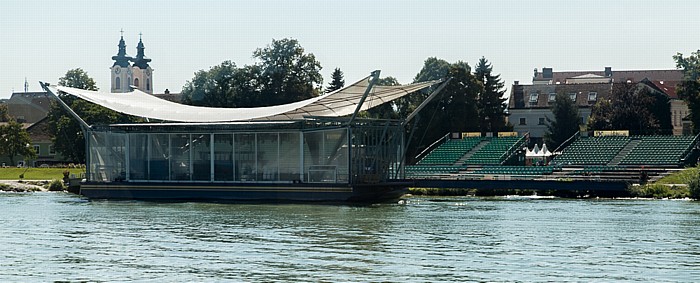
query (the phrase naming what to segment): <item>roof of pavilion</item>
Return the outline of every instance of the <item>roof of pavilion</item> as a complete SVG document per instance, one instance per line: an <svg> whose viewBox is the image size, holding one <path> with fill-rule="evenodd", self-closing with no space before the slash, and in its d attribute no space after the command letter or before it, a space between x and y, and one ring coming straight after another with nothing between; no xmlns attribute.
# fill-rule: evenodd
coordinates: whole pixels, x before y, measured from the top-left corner
<svg viewBox="0 0 700 283"><path fill-rule="evenodd" d="M50 85L45 88L54 94L66 93L118 112L139 117L172 122L201 123L247 121L258 121L262 120L275 121L304 119L306 117L339 117L353 114L365 93L369 90L368 95L362 104L360 110L366 110L436 84L442 81L430 81L400 86L379 86L373 85L368 89L372 80L372 74L356 82L336 91L308 99L288 104L263 107L239 108L217 108L186 105L165 100L135 89L131 92L125 93L113 93L85 90L67 87Z"/></svg>

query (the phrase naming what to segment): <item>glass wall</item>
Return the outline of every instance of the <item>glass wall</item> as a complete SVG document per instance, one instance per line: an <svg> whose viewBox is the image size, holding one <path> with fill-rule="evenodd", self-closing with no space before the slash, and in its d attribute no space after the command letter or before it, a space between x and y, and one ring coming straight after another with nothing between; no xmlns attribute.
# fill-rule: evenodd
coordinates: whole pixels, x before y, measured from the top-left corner
<svg viewBox="0 0 700 283"><path fill-rule="evenodd" d="M279 133L279 181L300 181L304 179L302 169L300 148L301 136L299 133Z"/></svg>
<svg viewBox="0 0 700 283"><path fill-rule="evenodd" d="M347 133L347 129L332 130L311 132L304 133L304 166L306 182L335 182L344 183L349 181Z"/></svg>
<svg viewBox="0 0 700 283"><path fill-rule="evenodd" d="M289 132L199 133L142 133L116 134L108 132L90 132L89 151L91 180L100 181L177 181L262 182L332 182L345 183L349 181L349 154L347 129L334 129L309 132L293 131Z"/></svg>
<svg viewBox="0 0 700 283"><path fill-rule="evenodd" d="M148 172L148 134L129 134L129 180L147 180Z"/></svg>
<svg viewBox="0 0 700 283"><path fill-rule="evenodd" d="M170 152L171 156L170 161L170 180L177 181L187 181L191 180L190 157L190 134L170 134Z"/></svg>
<svg viewBox="0 0 700 283"><path fill-rule="evenodd" d="M232 181L234 176L233 151L233 134L214 134L214 181Z"/></svg>
<svg viewBox="0 0 700 283"><path fill-rule="evenodd" d="M91 161L89 171L91 175L87 177L91 181L103 181L108 182L126 180L125 147L125 135L121 134L106 132L91 132L89 136L89 145L88 157Z"/></svg>
<svg viewBox="0 0 700 283"><path fill-rule="evenodd" d="M169 159L170 157L169 134L149 134L150 141L149 168L149 180L169 180Z"/></svg>
<svg viewBox="0 0 700 283"><path fill-rule="evenodd" d="M279 137L277 133L259 133L256 138L257 142L257 180L266 181L275 181L279 180Z"/></svg>
<svg viewBox="0 0 700 283"><path fill-rule="evenodd" d="M192 165L193 179L191 180L198 181L211 181L211 134L193 134L191 142L192 144Z"/></svg>
<svg viewBox="0 0 700 283"><path fill-rule="evenodd" d="M235 148L234 158L235 170L235 181L256 181L256 168L257 168L255 156L256 146L256 134L239 134L234 134Z"/></svg>

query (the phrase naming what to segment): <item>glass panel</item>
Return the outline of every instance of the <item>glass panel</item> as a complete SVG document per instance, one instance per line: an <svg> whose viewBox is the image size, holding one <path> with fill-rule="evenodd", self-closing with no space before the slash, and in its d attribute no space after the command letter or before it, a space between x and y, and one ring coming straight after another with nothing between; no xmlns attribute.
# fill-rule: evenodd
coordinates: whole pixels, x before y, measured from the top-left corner
<svg viewBox="0 0 700 283"><path fill-rule="evenodd" d="M215 158L214 165L214 173L215 181L233 181L233 134L214 134L214 154Z"/></svg>
<svg viewBox="0 0 700 283"><path fill-rule="evenodd" d="M171 174L170 177L171 180L190 181L190 153L189 134L170 134L171 139L170 143L171 147L170 152L171 152L170 167Z"/></svg>
<svg viewBox="0 0 700 283"><path fill-rule="evenodd" d="M257 135L257 180L266 181L278 181L279 155L278 133L261 133Z"/></svg>
<svg viewBox="0 0 700 283"><path fill-rule="evenodd" d="M280 153L279 166L280 176L280 180L285 181L300 181L300 158L301 158L299 145L300 141L300 137L299 133L280 133Z"/></svg>
<svg viewBox="0 0 700 283"><path fill-rule="evenodd" d="M147 134L129 134L129 170L130 180L147 180L147 173L148 168L147 163Z"/></svg>
<svg viewBox="0 0 700 283"><path fill-rule="evenodd" d="M211 134L192 134L192 149L193 153L192 157L193 177L192 179L196 181L211 181L211 161L210 154L211 156L210 146Z"/></svg>
<svg viewBox="0 0 700 283"><path fill-rule="evenodd" d="M88 179L91 181L108 181L107 171L111 169L109 165L105 164L107 160L106 152L105 147L106 146L105 141L104 133L90 132L89 139L89 153L88 151L90 161L89 174Z"/></svg>
<svg viewBox="0 0 700 283"><path fill-rule="evenodd" d="M169 180L169 135L165 134L151 134L149 169L149 180Z"/></svg>
<svg viewBox="0 0 700 283"><path fill-rule="evenodd" d="M235 144L235 181L255 181L255 171L256 167L255 152L255 134L234 134Z"/></svg>
<svg viewBox="0 0 700 283"><path fill-rule="evenodd" d="M348 162L347 129L307 133L304 134L305 151L304 157L307 182L348 182Z"/></svg>
<svg viewBox="0 0 700 283"><path fill-rule="evenodd" d="M109 156L114 169L110 180L121 181L125 180L126 176L125 148L126 142L126 135L122 134L108 133L107 136L111 150Z"/></svg>

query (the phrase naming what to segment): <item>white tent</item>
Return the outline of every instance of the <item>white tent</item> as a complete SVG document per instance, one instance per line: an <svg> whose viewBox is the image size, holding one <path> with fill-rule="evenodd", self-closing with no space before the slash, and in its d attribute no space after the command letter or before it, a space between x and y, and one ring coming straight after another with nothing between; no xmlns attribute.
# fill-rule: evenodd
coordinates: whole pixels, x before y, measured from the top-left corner
<svg viewBox="0 0 700 283"><path fill-rule="evenodd" d="M181 104L164 100L137 90L127 93L111 93L85 90L67 87L51 85L46 88L55 94L60 91L124 114L165 121L199 123L246 121L259 120L280 120L301 119L307 116L337 117L352 114L370 85L371 75L346 87L330 93L298 102L275 106L244 108L218 108L193 106ZM370 91L360 110L366 110L379 105L440 82L441 81L430 81L402 86L373 86Z"/></svg>

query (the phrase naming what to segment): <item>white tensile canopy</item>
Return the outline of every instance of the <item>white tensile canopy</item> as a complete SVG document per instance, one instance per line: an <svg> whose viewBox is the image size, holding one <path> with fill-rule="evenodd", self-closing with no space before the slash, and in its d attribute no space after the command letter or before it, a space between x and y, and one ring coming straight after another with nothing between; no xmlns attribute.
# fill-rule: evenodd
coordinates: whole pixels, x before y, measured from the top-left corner
<svg viewBox="0 0 700 283"><path fill-rule="evenodd" d="M327 94L301 101L282 105L246 108L220 108L193 106L171 102L137 90L126 93L111 93L85 90L54 85L48 86L48 90L56 94L60 91L124 114L165 121L201 123L264 120L283 120L302 119L307 116L338 117L353 114L370 84L372 77L369 76L346 87ZM366 110L401 97L440 82L441 81L429 81L402 86L372 86L360 110Z"/></svg>

